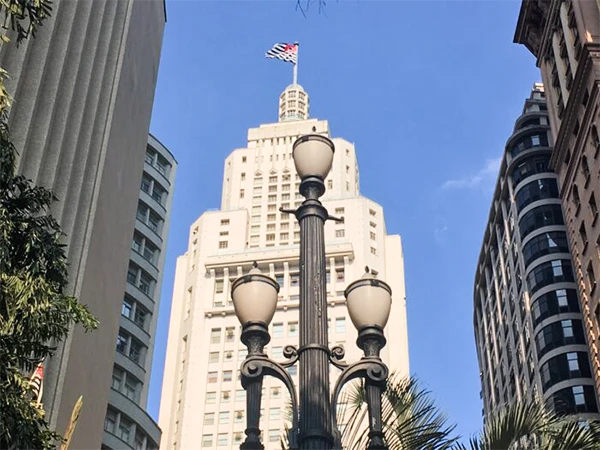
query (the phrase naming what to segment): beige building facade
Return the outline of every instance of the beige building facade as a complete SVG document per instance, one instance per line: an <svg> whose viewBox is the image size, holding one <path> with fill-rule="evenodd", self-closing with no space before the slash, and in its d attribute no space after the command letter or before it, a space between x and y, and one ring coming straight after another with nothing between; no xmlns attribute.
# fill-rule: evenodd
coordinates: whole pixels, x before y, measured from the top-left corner
<svg viewBox="0 0 600 450"><path fill-rule="evenodd" d="M280 95L278 122L249 129L247 146L234 150L225 160L221 210L204 212L191 226L187 253L178 258L176 272L159 420L162 433L161 449L210 448L238 448L245 436L245 394L239 379L239 367L247 352L240 340L241 327L235 315L230 293L232 281L249 270L254 260L263 272L277 280L281 287L276 313L270 326L271 341L265 351L276 360L282 360L285 345L298 344L299 270L298 265L300 230L294 216L279 212L279 208L295 208L303 201L298 191L300 180L296 174L292 157L292 144L301 134L318 133L331 138L328 121L308 118L309 102L307 93L298 85L291 85ZM381 355L391 370L405 376L409 374L408 346L402 242L399 235L387 235L382 206L359 194L359 174L354 144L340 138L332 138L336 148L332 169L325 183L328 189L322 201L332 215L345 217L345 223L328 222L325 229L327 264L327 287L330 346L344 345L348 362L360 358L361 353L355 344L357 333L348 316L343 293L349 283L361 277L367 265L392 287L393 295L392 309L386 332L388 343ZM263 389L261 426L265 448L278 448L287 413L287 393L279 381L266 378ZM288 369L297 383L296 366ZM340 372L332 368L332 382Z"/></svg>

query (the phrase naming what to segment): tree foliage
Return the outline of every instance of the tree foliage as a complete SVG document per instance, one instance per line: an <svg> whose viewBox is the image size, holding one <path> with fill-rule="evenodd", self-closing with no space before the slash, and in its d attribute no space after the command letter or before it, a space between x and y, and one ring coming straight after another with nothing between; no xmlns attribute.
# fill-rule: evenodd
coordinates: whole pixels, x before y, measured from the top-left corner
<svg viewBox="0 0 600 450"><path fill-rule="evenodd" d="M561 416L549 410L544 404L537 402L513 403L488 418L481 435L471 438L470 443L470 450L516 450L522 448L533 450L600 450L600 423L592 421L585 421L575 416ZM459 445L456 450L466 450L465 445Z"/></svg>
<svg viewBox="0 0 600 450"><path fill-rule="evenodd" d="M63 237L59 224L47 211L56 198L50 190L36 186L29 180L15 173L17 150L11 141L7 122L11 99L3 83L8 74L0 67L0 449L54 449L60 436L50 429L44 417L44 413L31 399L29 380L32 370L55 350L56 343L66 337L74 323L81 324L86 331L97 327L97 321L86 307L64 293L68 283L67 260L64 246L61 242ZM34 37L38 28L51 13L49 0L0 0L0 15L3 19L3 32L0 37L3 44L10 42L9 29L18 44L29 37Z"/></svg>
<svg viewBox="0 0 600 450"><path fill-rule="evenodd" d="M416 379L404 379L397 376L390 377L383 395L383 402L382 415L385 438L390 449L397 450L451 450L457 439L453 434L455 426L448 423L446 416L436 407L428 392L420 387ZM355 450L367 448L368 441L368 414L365 401L365 392L363 386L359 384L354 384L349 387L341 404L347 404L348 411L340 411L339 417L347 416L347 423L342 434L342 448L350 450Z"/></svg>

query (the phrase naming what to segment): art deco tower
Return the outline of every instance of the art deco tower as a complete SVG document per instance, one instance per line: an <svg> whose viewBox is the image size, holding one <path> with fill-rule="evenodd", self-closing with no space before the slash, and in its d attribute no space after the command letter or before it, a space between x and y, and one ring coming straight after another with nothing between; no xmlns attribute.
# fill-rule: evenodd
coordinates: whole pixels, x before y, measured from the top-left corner
<svg viewBox="0 0 600 450"><path fill-rule="evenodd" d="M250 268L255 260L262 271L277 280L281 287L277 309L270 328L271 340L267 351L274 359L282 359L284 345L298 343L299 271L298 265L300 230L293 216L279 212L279 207L292 208L300 205L299 182L291 156L293 142L301 135L315 133L330 137L328 121L309 118L309 97L300 85L287 86L279 100L279 122L249 129L247 147L234 150L225 160L221 210L204 212L190 227L188 251L178 259L175 280L159 422L163 433L161 449L205 448L238 448L244 437L245 421L245 394L238 377L240 363L246 355L246 349L240 341L240 325L234 313L230 292L232 281ZM392 311L386 332L388 341L382 356L391 369L407 376L409 372L403 258L400 236L387 236L382 206L359 194L359 175L354 145L342 138L332 138L336 149L332 169L326 181L327 191L322 201L332 215L344 216L345 223L327 223L325 231L327 262L327 288L330 344L345 345L349 362L362 356L355 344L357 334L348 317L343 293L348 283L361 277L367 264L391 285L393 293ZM286 412L286 396L282 385L272 379L265 379L261 427L266 448L278 448ZM297 382L296 367L290 367L290 372ZM339 375L334 368L332 377Z"/></svg>

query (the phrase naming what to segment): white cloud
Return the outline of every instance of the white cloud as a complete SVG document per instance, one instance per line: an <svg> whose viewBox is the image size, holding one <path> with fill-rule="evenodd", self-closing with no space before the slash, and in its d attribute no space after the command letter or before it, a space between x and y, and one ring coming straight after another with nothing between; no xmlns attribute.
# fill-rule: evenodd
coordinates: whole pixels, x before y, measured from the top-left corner
<svg viewBox="0 0 600 450"><path fill-rule="evenodd" d="M453 179L445 181L442 186L442 190L459 189L476 189L481 187L485 187L490 183L494 182L498 174L502 158L488 159L484 165L476 174L458 179Z"/></svg>

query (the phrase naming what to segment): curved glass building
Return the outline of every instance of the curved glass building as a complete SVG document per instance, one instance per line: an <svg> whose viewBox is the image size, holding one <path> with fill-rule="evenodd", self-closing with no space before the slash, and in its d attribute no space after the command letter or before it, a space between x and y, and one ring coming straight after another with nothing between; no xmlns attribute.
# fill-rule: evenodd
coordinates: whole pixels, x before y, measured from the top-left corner
<svg viewBox="0 0 600 450"><path fill-rule="evenodd" d="M598 414L598 408L589 361L589 348L586 341L556 176L549 168L551 152L551 138L543 84L536 83L520 117L516 121L513 133L507 141L475 276L474 297L474 324L485 416L509 403L537 398L543 399L550 407L562 414Z"/></svg>
<svg viewBox="0 0 600 450"><path fill-rule="evenodd" d="M126 286L123 298L119 331L116 340L116 350L107 412L104 427L103 449L122 450L128 449L143 450L157 450L160 440L160 428L146 412L154 339L156 328L162 273L164 265L175 176L177 162L167 148L150 134L148 141L135 224L131 247Z"/></svg>

